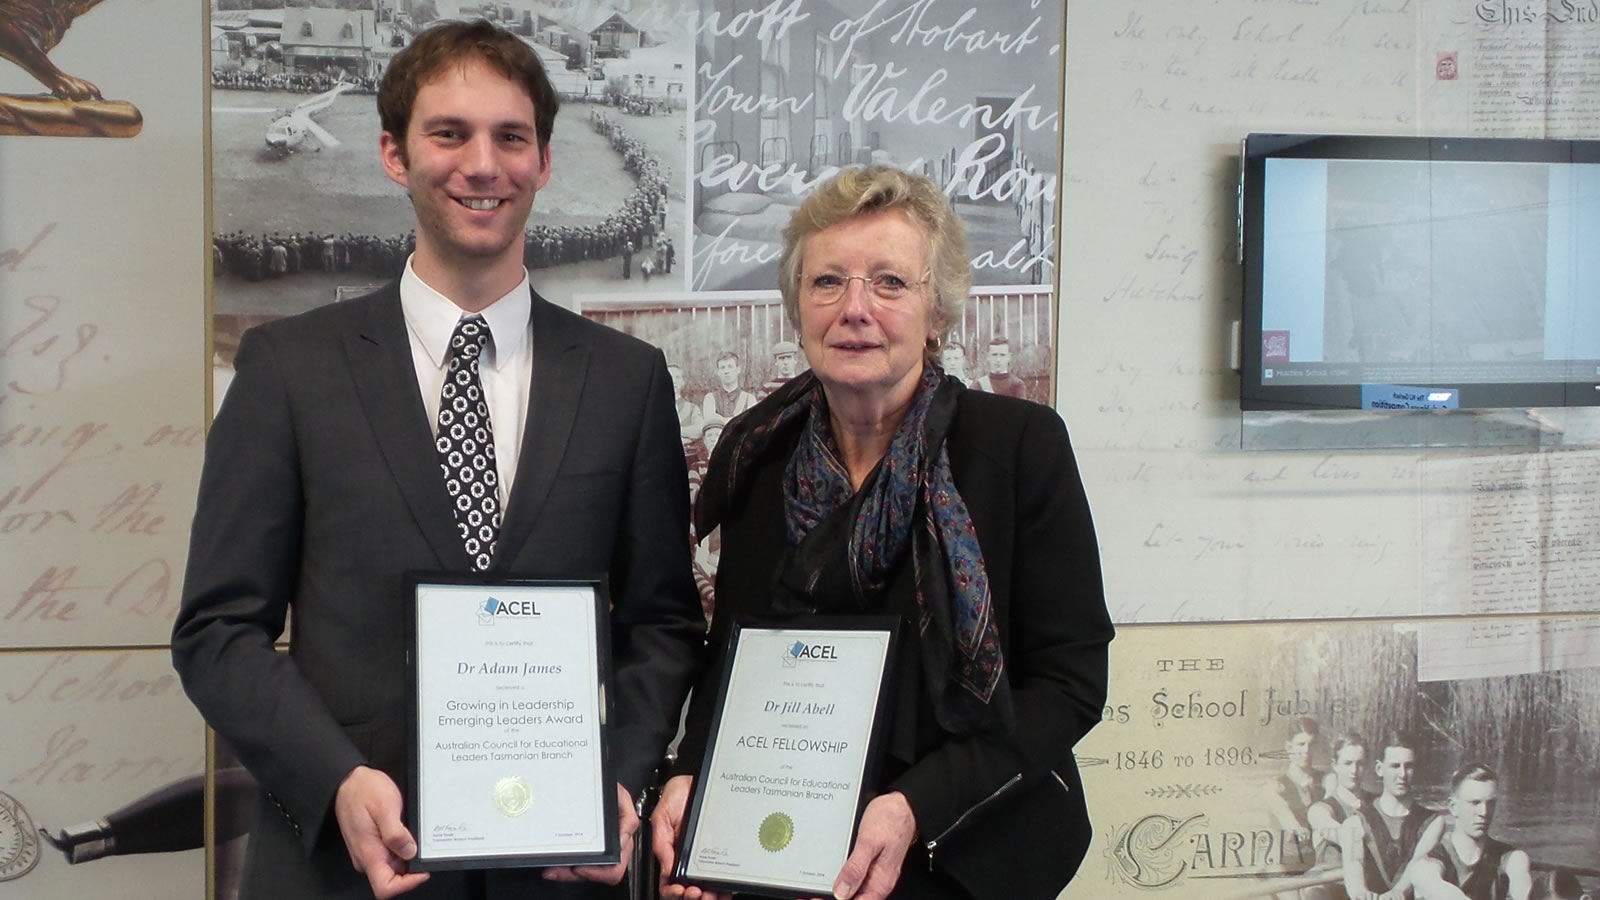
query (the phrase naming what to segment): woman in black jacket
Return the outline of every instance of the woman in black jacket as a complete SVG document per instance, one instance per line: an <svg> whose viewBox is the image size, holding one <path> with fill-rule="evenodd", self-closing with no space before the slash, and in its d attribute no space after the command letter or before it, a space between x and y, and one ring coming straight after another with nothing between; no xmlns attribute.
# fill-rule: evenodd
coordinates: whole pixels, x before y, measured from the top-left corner
<svg viewBox="0 0 1600 900"><path fill-rule="evenodd" d="M722 543L711 645L723 647L733 619L745 613L899 613L908 624L883 771L834 890L839 898L1050 900L1071 880L1091 834L1071 748L1099 721L1106 694L1107 649L1113 630L1106 610L1093 525L1065 428L1055 412L1036 403L969 390L938 368L943 334L959 320L971 278L964 232L942 192L928 179L886 167L847 168L812 192L787 225L779 278L786 313L799 332L810 369L728 424L701 487L696 524L700 536L721 525ZM670 873L692 779L704 753L720 670L711 665L692 702L679 767L666 784L653 820L655 852ZM695 886L663 885L666 897L717 897Z"/></svg>

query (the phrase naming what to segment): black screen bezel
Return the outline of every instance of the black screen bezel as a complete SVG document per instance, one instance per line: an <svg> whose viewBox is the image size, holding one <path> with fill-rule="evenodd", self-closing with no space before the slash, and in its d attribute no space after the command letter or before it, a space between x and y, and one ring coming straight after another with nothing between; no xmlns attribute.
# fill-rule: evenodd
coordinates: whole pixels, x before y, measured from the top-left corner
<svg viewBox="0 0 1600 900"><path fill-rule="evenodd" d="M1488 161L1600 164L1600 141L1443 137L1427 137L1251 133L1243 144L1240 198L1243 301L1240 346L1240 404L1243 411L1294 410L1358 410L1362 408L1362 384L1264 384L1262 359L1264 178L1267 159L1292 158L1339 160ZM1411 383L1407 385L1458 391L1460 409L1480 409L1580 406L1600 406L1600 379L1558 382Z"/></svg>

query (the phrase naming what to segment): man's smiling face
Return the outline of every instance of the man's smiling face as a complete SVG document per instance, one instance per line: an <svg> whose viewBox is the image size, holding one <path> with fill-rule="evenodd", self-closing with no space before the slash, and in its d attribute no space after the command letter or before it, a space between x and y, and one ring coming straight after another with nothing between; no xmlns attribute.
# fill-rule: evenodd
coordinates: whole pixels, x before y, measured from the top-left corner
<svg viewBox="0 0 1600 900"><path fill-rule="evenodd" d="M439 264L475 268L515 259L520 266L523 236L534 197L550 178L549 147L540 147L535 131L535 107L525 89L478 58L447 67L418 89L403 144L387 131L381 139L385 174L410 192L416 214L418 253Z"/></svg>

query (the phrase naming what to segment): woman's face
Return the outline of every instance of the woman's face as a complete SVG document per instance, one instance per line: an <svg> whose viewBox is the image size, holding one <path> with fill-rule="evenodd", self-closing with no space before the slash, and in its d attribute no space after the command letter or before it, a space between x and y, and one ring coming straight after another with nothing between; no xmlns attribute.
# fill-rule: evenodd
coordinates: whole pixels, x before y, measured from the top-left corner
<svg viewBox="0 0 1600 900"><path fill-rule="evenodd" d="M810 236L801 247L799 311L802 346L813 371L831 395L844 390L865 399L902 402L913 394L922 371L925 347L935 335L929 278L929 238L907 215L894 209L859 215ZM895 298L881 297L872 284L874 278L887 285L907 285ZM843 294L828 296L825 288L843 284Z"/></svg>
<svg viewBox="0 0 1600 900"><path fill-rule="evenodd" d="M1311 735L1301 731L1285 743L1285 747L1290 765L1303 769L1309 768L1311 761L1311 750L1314 740Z"/></svg>
<svg viewBox="0 0 1600 900"><path fill-rule="evenodd" d="M1334 762L1333 768L1341 787L1352 792L1357 792L1361 772L1364 766L1366 751L1361 745L1348 744L1340 748Z"/></svg>

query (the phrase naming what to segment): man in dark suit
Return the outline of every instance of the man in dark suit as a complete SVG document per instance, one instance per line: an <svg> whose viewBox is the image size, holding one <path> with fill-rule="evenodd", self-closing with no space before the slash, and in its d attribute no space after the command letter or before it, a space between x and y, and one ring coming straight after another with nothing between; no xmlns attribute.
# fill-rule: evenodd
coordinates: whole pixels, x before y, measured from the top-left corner
<svg viewBox="0 0 1600 900"><path fill-rule="evenodd" d="M384 171L409 192L417 216L416 247L400 279L371 295L251 329L240 342L235 377L210 433L172 656L186 689L205 718L232 745L266 792L244 875L243 896L312 898L419 897L615 897L626 866L429 874L407 872L417 844L401 822L408 767L403 573L412 570L486 571L490 575L549 576L604 573L610 578L613 669L611 738L625 861L638 821L632 806L675 730L678 710L697 668L704 627L690 568L686 479L670 378L659 350L555 307L529 288L521 244L535 193L550 179L550 136L558 100L536 56L517 37L484 22L451 22L425 32L392 61L379 92ZM287 655L274 650L292 608L295 628Z"/></svg>

